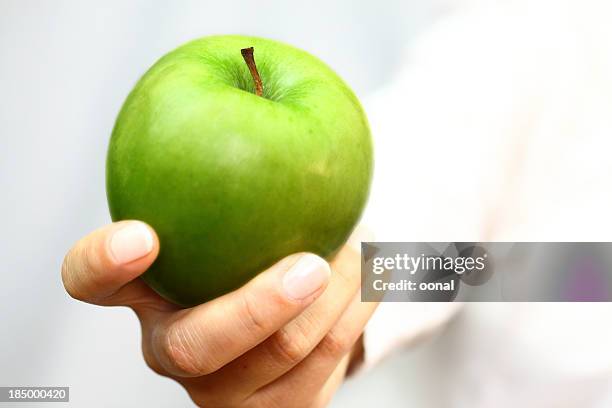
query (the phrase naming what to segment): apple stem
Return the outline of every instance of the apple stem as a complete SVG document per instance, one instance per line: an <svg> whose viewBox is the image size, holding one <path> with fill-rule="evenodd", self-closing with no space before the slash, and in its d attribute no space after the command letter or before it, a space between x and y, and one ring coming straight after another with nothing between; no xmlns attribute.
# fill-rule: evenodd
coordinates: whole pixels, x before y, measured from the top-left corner
<svg viewBox="0 0 612 408"><path fill-rule="evenodd" d="M254 47L250 47L241 49L241 53L248 67L253 79L255 85L255 89L256 95L261 96L263 95L263 86L261 78L257 69L254 57Z"/></svg>

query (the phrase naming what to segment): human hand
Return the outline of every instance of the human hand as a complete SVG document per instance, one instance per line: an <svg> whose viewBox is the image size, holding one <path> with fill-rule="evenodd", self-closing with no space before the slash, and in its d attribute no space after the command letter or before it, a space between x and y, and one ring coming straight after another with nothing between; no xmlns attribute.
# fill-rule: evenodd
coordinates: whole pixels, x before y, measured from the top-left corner
<svg viewBox="0 0 612 408"><path fill-rule="evenodd" d="M141 322L143 355L148 366L159 374L172 378L184 386L195 403L213 407L321 407L327 404L344 378L353 353L354 347L377 304L360 302L360 273L359 238L354 236L329 264L318 256L303 253L291 255L272 266L235 291L192 308L182 309L163 299L138 278L153 263L159 252L159 242L153 230L145 224L137 221L122 221L102 228L81 239L67 254L62 267L62 278L66 289L72 297L89 303L106 306L127 306L133 309Z"/></svg>

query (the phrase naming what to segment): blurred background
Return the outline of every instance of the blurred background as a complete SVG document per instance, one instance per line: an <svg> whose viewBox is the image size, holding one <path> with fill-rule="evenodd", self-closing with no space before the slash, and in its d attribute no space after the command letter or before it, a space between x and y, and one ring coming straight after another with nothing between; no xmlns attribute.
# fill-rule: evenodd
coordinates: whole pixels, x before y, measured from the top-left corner
<svg viewBox="0 0 612 408"><path fill-rule="evenodd" d="M69 299L60 282L60 267L64 254L79 237L110 221L104 191L105 153L114 121L126 95L142 73L163 54L190 39L212 34L239 33L278 39L307 50L331 65L353 88L367 110L375 140L377 163L374 187L364 219L382 241L577 240L610 241L610 139L612 128L612 9L603 1L490 0L284 1L48 1L0 0L0 247L2 287L0 298L0 385L71 386L71 402L77 406L100 407L141 406L172 407L193 405L184 390L172 381L155 375L146 367L140 353L140 330L135 316L128 309L95 307ZM412 406L419 407L612 406L611 309L606 305L524 305L480 304L465 307L443 330L344 384L331 407ZM428 319L425 312L407 307L403 316L408 320Z"/></svg>

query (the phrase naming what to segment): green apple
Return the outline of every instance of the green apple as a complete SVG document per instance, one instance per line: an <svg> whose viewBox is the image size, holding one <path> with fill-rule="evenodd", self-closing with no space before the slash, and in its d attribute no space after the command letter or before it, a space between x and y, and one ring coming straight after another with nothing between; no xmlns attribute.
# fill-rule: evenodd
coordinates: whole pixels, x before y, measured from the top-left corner
<svg viewBox="0 0 612 408"><path fill-rule="evenodd" d="M159 257L142 278L160 295L182 306L195 305L231 291L285 256L299 252L312 252L329 259L347 239L359 218L367 199L373 167L372 141L366 116L356 96L340 77L321 61L302 50L269 39L232 35L207 37L187 43L164 56L148 70L128 96L117 119L111 138L107 160L107 196L113 220L134 219L145 221L157 231L161 246ZM244 59L241 50L253 47L256 66L245 52ZM264 89L260 97L257 93L257 83Z"/></svg>

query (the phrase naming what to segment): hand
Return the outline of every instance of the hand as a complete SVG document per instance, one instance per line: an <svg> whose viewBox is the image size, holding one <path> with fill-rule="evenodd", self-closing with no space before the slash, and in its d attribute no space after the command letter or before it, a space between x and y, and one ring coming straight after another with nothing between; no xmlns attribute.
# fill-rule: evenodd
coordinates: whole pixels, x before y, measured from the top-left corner
<svg viewBox="0 0 612 408"><path fill-rule="evenodd" d="M106 306L129 306L136 312L142 326L142 348L145 361L155 372L174 379L184 386L195 403L212 407L324 407L343 380L355 345L375 308L376 303L361 303L360 298L360 255L356 245L345 245L330 264L318 256L302 253L289 256L258 275L242 287L226 295L190 309L182 309L164 300L138 278L154 261L159 251L159 242L153 230L145 224L137 221L124 221L101 228L79 241L66 256L62 268L62 278L66 289L72 297L90 303Z"/></svg>

